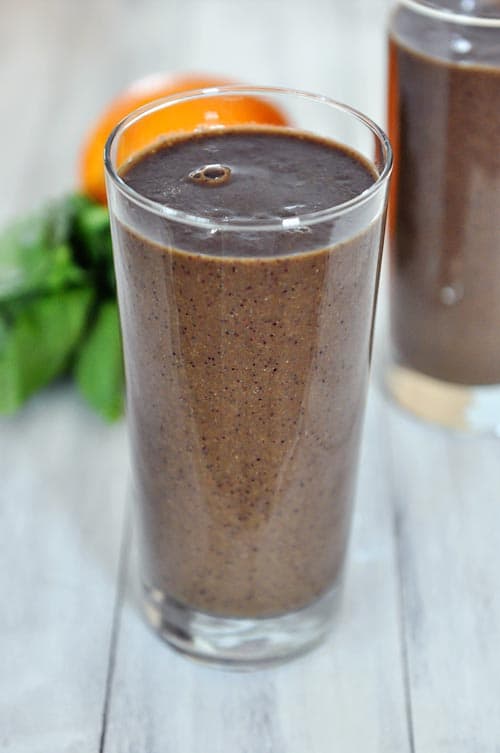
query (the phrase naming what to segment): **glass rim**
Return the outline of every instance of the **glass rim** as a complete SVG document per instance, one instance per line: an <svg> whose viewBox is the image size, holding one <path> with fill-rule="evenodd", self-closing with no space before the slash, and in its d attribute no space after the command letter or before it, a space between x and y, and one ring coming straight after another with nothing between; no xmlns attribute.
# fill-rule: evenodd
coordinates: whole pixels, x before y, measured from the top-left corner
<svg viewBox="0 0 500 753"><path fill-rule="evenodd" d="M486 28L495 28L500 29L500 15L496 16L491 16L471 15L463 11L456 11L446 8L441 8L429 0L400 0L400 4L417 13L439 20L465 26L476 26Z"/></svg>
<svg viewBox="0 0 500 753"><path fill-rule="evenodd" d="M279 87L236 85L223 86L195 89L161 98L136 109L120 121L112 131L107 139L104 152L105 175L112 181L117 190L136 205L165 219L206 229L242 231L280 231L299 226L308 226L331 220L368 201L384 186L391 173L393 162L393 153L389 139L384 130L368 117L356 109L325 96L304 91ZM127 184L119 174L114 165L114 148L122 134L132 125L148 115L170 106L192 100L225 95L268 96L291 96L326 105L351 116L371 131L381 146L384 163L383 169L372 185L350 200L325 209L272 221L259 219L255 220L247 219L215 220L171 207L147 198ZM208 126L207 132L213 127L214 133L222 126Z"/></svg>

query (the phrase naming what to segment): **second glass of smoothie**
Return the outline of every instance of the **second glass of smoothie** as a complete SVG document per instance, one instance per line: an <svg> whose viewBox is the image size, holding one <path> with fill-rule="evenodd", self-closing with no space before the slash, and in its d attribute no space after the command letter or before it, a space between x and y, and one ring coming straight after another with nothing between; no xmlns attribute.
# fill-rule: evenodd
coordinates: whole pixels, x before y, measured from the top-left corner
<svg viewBox="0 0 500 753"><path fill-rule="evenodd" d="M420 417L463 430L500 433L500 3L495 0L399 0L390 21L389 130L396 154L389 227L391 259L391 319L393 358L387 373L387 384L395 399Z"/></svg>
<svg viewBox="0 0 500 753"><path fill-rule="evenodd" d="M227 665L250 667L287 658L316 644L330 628L336 607L347 546L370 361L374 314L391 162L390 145L381 130L364 116L322 97L273 89L225 88L173 97L138 111L122 122L108 142L106 164L125 359L136 515L146 615L153 626L172 646L195 657ZM231 104L243 98L257 102L270 113L264 122L231 124ZM196 114L195 130L173 127Z"/></svg>

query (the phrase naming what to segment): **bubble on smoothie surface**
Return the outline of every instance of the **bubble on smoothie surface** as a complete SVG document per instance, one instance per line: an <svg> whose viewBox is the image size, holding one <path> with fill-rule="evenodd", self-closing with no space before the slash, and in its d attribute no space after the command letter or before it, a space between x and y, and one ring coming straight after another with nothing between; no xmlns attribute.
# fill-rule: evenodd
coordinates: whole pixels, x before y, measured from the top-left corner
<svg viewBox="0 0 500 753"><path fill-rule="evenodd" d="M228 182L231 176L231 170L228 166L220 164L210 164L198 168L190 172L188 177L192 182L208 186L214 186L224 184Z"/></svg>

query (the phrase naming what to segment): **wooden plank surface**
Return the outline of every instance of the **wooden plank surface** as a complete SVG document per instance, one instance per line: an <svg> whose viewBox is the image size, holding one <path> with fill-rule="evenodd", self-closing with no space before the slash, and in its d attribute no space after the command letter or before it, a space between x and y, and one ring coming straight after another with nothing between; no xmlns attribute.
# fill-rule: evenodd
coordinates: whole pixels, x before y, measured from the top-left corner
<svg viewBox="0 0 500 753"><path fill-rule="evenodd" d="M37 398L20 416L0 423L0 630L0 750L15 753L44 753L48 751L98 751L115 607L118 564L123 531L123 514L127 475L123 426L107 428L76 400L72 391L57 389Z"/></svg>
<svg viewBox="0 0 500 753"><path fill-rule="evenodd" d="M498 441L452 435L405 417L374 392L370 400L345 597L337 628L322 649L287 666L248 675L227 674L195 665L169 651L144 625L138 610L125 516L127 457L124 424L107 428L89 413L70 388L53 388L34 400L20 416L0 422L0 750L10 753L187 752L347 753L364 750L404 753L500 753L500 600L499 589L500 473ZM317 90L351 104L384 121L384 26L389 0L287 0L141 0L89 0L85 4L62 0L0 0L0 50L2 177L0 221L74 185L77 148L89 122L114 93L133 78L158 70L202 70L243 80ZM382 347L386 331L380 327L378 346Z"/></svg>
<svg viewBox="0 0 500 753"><path fill-rule="evenodd" d="M496 439L459 436L421 424L393 409L388 414L392 491L395 507L397 542L401 578L412 714L416 750L467 753L472 751L495 753L500 749L500 606L498 583L500 568L500 446Z"/></svg>

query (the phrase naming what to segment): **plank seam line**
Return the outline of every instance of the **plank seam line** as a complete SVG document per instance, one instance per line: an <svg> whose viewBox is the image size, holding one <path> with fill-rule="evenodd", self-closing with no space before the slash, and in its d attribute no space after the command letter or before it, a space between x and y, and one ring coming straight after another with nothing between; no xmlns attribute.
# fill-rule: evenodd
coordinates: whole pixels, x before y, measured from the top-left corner
<svg viewBox="0 0 500 753"><path fill-rule="evenodd" d="M399 621L400 647L402 662L404 697L408 739L411 753L416 753L413 712L410 676L408 643L406 630L404 584L403 579L403 561L401 517L397 495L390 493L391 500L393 528L396 556L396 569L399 611ZM395 466L392 437L392 431L385 429L389 435L387 445L389 449L389 478L394 479L393 470Z"/></svg>
<svg viewBox="0 0 500 753"><path fill-rule="evenodd" d="M131 527L129 509L127 504L125 512L125 518L123 526L123 533L119 556L117 585L113 612L110 642L110 648L107 668L105 688L105 694L101 722L101 727L99 743L99 753L104 753L105 747L111 696L111 691L115 670L119 631L126 583L128 556Z"/></svg>
<svg viewBox="0 0 500 753"><path fill-rule="evenodd" d="M402 659L405 706L407 722L407 727L410 749L410 753L416 753L415 741L410 679L408 643L406 634L404 589L402 571L402 553L400 536L401 534L399 514L394 508L393 510L394 526L393 524L397 558L397 577L398 587L399 617L400 647Z"/></svg>

